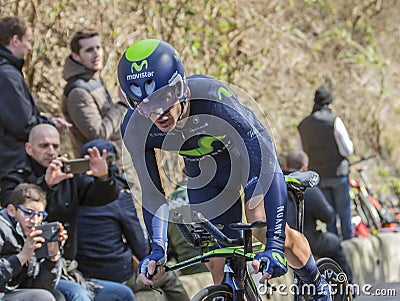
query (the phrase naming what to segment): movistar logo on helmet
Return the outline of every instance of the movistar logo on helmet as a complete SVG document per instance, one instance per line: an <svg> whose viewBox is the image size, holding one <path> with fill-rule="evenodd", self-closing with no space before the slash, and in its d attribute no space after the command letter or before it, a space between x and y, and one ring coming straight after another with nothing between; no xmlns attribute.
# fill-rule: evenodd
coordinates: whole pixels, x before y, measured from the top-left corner
<svg viewBox="0 0 400 301"><path fill-rule="evenodd" d="M132 80L144 78L153 77L154 75L154 71L147 71L139 72L142 71L143 67L146 69L148 68L148 64L147 60L143 60L140 64L140 66L137 62L133 62L131 66L131 74L128 74L127 76L127 80ZM135 71L138 72L140 73L135 73Z"/></svg>
<svg viewBox="0 0 400 301"><path fill-rule="evenodd" d="M142 71L142 70L144 66L146 70L148 68L148 64L147 60L143 60L141 64L139 65L135 62L132 63L131 68L131 73L134 73L133 69L137 71L138 72Z"/></svg>
<svg viewBox="0 0 400 301"><path fill-rule="evenodd" d="M154 71L142 71L148 69L149 65L147 59L155 50L158 46L160 42L159 40L151 39L146 39L148 40L143 40L133 44L133 45L128 48L125 54L125 58L130 62L132 62L131 69L131 74L128 74L126 77L127 80L132 80L153 77L154 75Z"/></svg>
<svg viewBox="0 0 400 301"><path fill-rule="evenodd" d="M142 72L134 74L130 74L126 76L127 81L128 80L132 80L146 78L153 77L154 75L154 71L147 72L146 70L146 72Z"/></svg>

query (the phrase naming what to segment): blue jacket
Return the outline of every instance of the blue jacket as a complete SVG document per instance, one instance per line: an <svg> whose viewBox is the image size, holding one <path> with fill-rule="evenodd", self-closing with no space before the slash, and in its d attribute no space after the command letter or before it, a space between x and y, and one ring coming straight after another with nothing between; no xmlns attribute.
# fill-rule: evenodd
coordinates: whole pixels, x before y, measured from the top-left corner
<svg viewBox="0 0 400 301"><path fill-rule="evenodd" d="M93 207L83 206L79 208L77 224L78 232L78 247L77 258L79 265L79 269L85 277L121 282L125 281L133 275L134 271L132 254L141 260L149 253L149 245L144 235L143 229L138 219L134 204L134 200L129 190L120 186L121 188L118 199L106 205Z"/></svg>

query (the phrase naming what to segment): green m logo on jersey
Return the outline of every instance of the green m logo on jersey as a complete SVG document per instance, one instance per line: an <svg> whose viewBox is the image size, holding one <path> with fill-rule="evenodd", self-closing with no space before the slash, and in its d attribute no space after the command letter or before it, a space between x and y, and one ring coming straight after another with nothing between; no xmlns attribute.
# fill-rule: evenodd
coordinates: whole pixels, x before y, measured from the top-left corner
<svg viewBox="0 0 400 301"><path fill-rule="evenodd" d="M194 156L192 157L203 156L209 154L214 150L212 146L212 143L223 139L227 136L225 135L221 136L214 136L216 137L207 136L201 137L198 141L199 148L188 150L183 150L179 151L179 154L185 156Z"/></svg>
<svg viewBox="0 0 400 301"><path fill-rule="evenodd" d="M223 87L220 87L218 90L218 99L220 100L222 99L222 95L228 98L232 97L233 95L233 93L229 90Z"/></svg>
<svg viewBox="0 0 400 301"><path fill-rule="evenodd" d="M176 61L179 62L180 60L179 55L177 53L173 53L175 54L173 55Z"/></svg>
<svg viewBox="0 0 400 301"><path fill-rule="evenodd" d="M139 65L135 62L132 63L131 68L131 73L134 73L133 69L137 71L138 72L142 71L142 70L144 66L146 70L148 68L148 64L147 60L143 60L141 64Z"/></svg>
<svg viewBox="0 0 400 301"><path fill-rule="evenodd" d="M286 268L287 264L286 258L282 257L282 255L277 252L272 252L272 257L274 258L281 263L282 263Z"/></svg>

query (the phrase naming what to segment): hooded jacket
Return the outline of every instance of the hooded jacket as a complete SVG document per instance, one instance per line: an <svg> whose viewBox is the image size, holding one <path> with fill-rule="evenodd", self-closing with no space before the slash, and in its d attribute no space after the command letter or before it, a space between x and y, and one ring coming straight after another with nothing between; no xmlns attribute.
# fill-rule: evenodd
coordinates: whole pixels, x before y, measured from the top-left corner
<svg viewBox="0 0 400 301"><path fill-rule="evenodd" d="M122 140L119 128L120 122L128 106L122 102L114 103L100 77L99 71L94 72L74 60L69 56L66 60L63 72L63 77L68 83L64 92L62 104L62 111L67 121L74 125L70 130L71 134L71 140L75 156L79 157L82 148L84 144L94 139L105 139L109 140L115 144L119 152L121 152L122 146ZM118 161L118 166L122 169L122 164Z"/></svg>
<svg viewBox="0 0 400 301"><path fill-rule="evenodd" d="M58 271L61 267L60 265L61 261L59 260L55 262L46 259L39 263L36 259L35 255L24 265L22 267L16 255L22 250L25 241L22 230L13 218L9 216L6 209L2 209L0 212L0 299L8 292L18 288L40 288L52 291L58 279Z"/></svg>
<svg viewBox="0 0 400 301"><path fill-rule="evenodd" d="M40 116L40 112L30 91L23 77L22 68L24 64L24 60L16 57L4 46L0 46L0 105L1 109L0 118L0 178L5 175L7 171L24 162L26 154L25 153L24 145L28 138L29 132L35 125L42 123L52 123L47 117Z"/></svg>

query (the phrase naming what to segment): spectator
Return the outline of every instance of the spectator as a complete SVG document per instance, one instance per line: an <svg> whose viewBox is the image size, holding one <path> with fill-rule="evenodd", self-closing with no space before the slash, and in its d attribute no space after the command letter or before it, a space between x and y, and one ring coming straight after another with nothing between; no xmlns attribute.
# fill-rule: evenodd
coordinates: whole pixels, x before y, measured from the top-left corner
<svg viewBox="0 0 400 301"><path fill-rule="evenodd" d="M72 125L60 118L54 118L51 120L41 115L39 110L24 78L22 71L25 56L32 50L32 30L25 21L17 17L5 17L0 20L0 105L2 109L0 116L0 153L2 154L0 158L0 179L11 169L20 163L24 162L25 155L23 146L27 140L29 132L33 126L42 123L51 123L56 125L58 129L64 130Z"/></svg>
<svg viewBox="0 0 400 301"><path fill-rule="evenodd" d="M28 155L25 165L20 166L8 173L2 180L0 195L3 206L8 201L11 192L20 182L28 182L40 185L47 193L47 203L48 221L61 221L67 229L69 238L64 247L64 258L72 265L64 268L74 271L73 275L80 280L78 272L73 269L76 252L76 222L78 207L82 205L102 205L115 199L118 194L114 176L109 174L106 159L106 150L101 155L97 148L89 149L90 167L90 176L86 174L67 174L62 171L61 167L67 160L66 156L59 156L60 135L54 126L47 124L42 124L34 127L29 134L29 139L25 146L25 150ZM73 295L81 296L81 300L90 300L89 293L77 284L71 281L61 280L57 287L67 298L67 300L72 300ZM122 294L127 292L128 299L120 299L125 300L132 298L130 290L124 292L125 287L117 283L108 284L101 282L102 289L96 286L95 294L98 299L112 295L119 296L118 291ZM95 288L90 284L87 288Z"/></svg>
<svg viewBox="0 0 400 301"><path fill-rule="evenodd" d="M127 284L135 292L150 289L146 286L137 282L137 273L134 269L133 255L141 261L149 253L149 244L144 235L143 229L138 218L131 193L127 181L119 175L117 166L113 165L109 168L114 174L120 190L119 197L114 201L105 205L95 207L83 206L79 208L78 219L78 250L77 257L80 269L85 277L109 280ZM172 301L181 300L190 300L181 283L174 272L169 272L166 277L155 282L154 288L161 288L167 299ZM111 142L101 139L96 139L84 145L82 156L86 155L89 149L96 147L100 150L106 149L108 154L116 154L115 148Z"/></svg>
<svg viewBox="0 0 400 301"><path fill-rule="evenodd" d="M317 219L324 223L329 223L334 219L335 215L334 209L328 202L321 191L318 187L313 187L306 190L304 196L304 234L308 240L313 254L319 257L328 257L333 259L340 265L347 276L349 281L352 281L352 273L350 267L347 262L345 253L341 245L340 238L336 234L329 232L323 232L317 229ZM302 151L288 153L286 160L285 172L304 171L308 170L308 155ZM289 193L288 204L288 211L287 222L292 228L296 228L296 205L294 200Z"/></svg>
<svg viewBox="0 0 400 301"><path fill-rule="evenodd" d="M314 106L311 114L302 120L298 127L301 138L302 147L309 157L309 168L319 173L321 179L319 186L329 203L332 205L340 219L341 233L343 239L350 239L353 235L351 220L351 214L349 190L349 164L348 157L354 152L354 146L340 117L332 113L331 109L331 105L333 98L331 93L327 86L323 84L315 93ZM338 234L336 215L332 222L328 224L328 231Z"/></svg>
<svg viewBox="0 0 400 301"><path fill-rule="evenodd" d="M71 140L75 156L79 156L82 148L84 144L94 139L107 139L116 145L118 152L122 154L122 142L119 127L119 125L123 115L127 109L127 104L121 101L114 103L110 96L105 85L100 77L100 73L103 68L103 50L98 32L91 30L83 30L76 33L72 38L70 44L71 54L66 59L63 72L63 76L67 83L64 90L62 105L62 110L66 119L74 125L71 131ZM122 155L118 161L118 166L122 171Z"/></svg>
<svg viewBox="0 0 400 301"><path fill-rule="evenodd" d="M40 225L46 218L47 214L45 210L46 204L46 192L41 188L33 184L21 183L15 188L11 194L8 205L0 211L0 271L1 275L0 280L0 298L5 301L10 300L39 300L44 301L56 300L52 293L59 278L58 272L61 267L60 253L50 258L46 258L39 262L35 255L35 250L41 247L44 239L41 235L43 230L35 230L35 226ZM60 223L60 240L65 241L66 237L66 233Z"/></svg>

